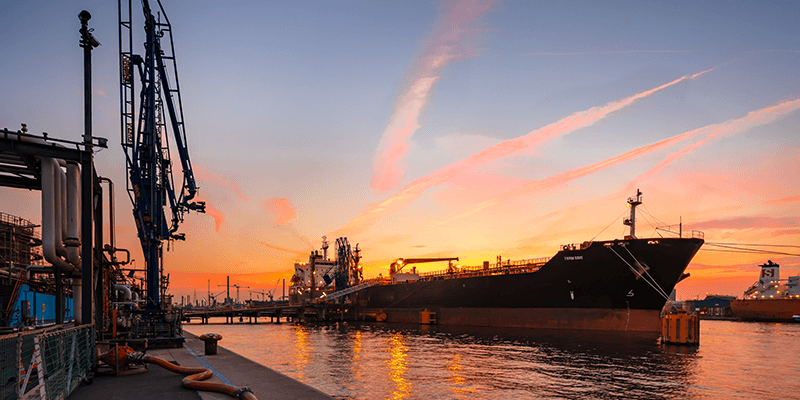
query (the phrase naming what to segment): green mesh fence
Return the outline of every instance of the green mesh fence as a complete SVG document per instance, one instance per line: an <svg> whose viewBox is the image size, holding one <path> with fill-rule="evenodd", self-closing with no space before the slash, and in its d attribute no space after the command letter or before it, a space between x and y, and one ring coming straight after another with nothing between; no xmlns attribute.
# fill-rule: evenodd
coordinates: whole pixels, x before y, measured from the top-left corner
<svg viewBox="0 0 800 400"><path fill-rule="evenodd" d="M0 384L0 399L5 400L24 398L65 398L78 386L83 378L87 376L95 362L95 337L93 325L84 325L65 329L60 327L0 336Z"/></svg>

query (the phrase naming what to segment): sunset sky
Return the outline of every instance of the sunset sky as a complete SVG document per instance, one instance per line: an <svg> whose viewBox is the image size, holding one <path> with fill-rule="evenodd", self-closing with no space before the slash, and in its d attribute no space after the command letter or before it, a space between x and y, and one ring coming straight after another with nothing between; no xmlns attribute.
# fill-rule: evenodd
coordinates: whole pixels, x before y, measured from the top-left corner
<svg viewBox="0 0 800 400"><path fill-rule="evenodd" d="M739 295L758 277L758 265L770 260L781 264L782 278L800 273L800 2L641 2L539 1L163 1L173 29L190 156L208 214L189 214L181 229L188 240L170 244L165 263L173 295L206 296L209 278L213 294L221 292L227 276L242 287L242 301L291 277L295 260L305 260L326 235L333 255L335 239L344 236L361 249L367 278L387 273L389 263L399 257L460 257L462 265L550 256L563 244L619 238L628 232L622 223L626 199L639 189L644 193L637 235L658 236L655 226L683 224L683 232L704 231L706 243L688 268L691 278L677 286L679 300L712 293ZM98 173L116 182L118 247L130 249L139 268L144 265L126 191L124 157L120 141L117 3L113 1L11 1L1 3L0 127L17 130L25 122L32 133L79 141L83 130L83 52L78 46L81 9L93 13L89 25L102 45L93 51L94 135L109 138L109 148L95 154ZM0 211L38 222L41 217L40 193L0 187ZM134 1L134 41L139 48L144 40L140 6ZM770 252L746 252L724 247L729 245ZM419 269L442 269L432 264Z"/></svg>

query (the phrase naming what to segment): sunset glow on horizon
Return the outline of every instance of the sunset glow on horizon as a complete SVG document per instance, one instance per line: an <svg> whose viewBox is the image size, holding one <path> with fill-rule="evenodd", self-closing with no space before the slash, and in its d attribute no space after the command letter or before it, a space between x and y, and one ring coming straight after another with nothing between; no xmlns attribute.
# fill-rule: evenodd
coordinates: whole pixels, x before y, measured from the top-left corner
<svg viewBox="0 0 800 400"><path fill-rule="evenodd" d="M188 146L206 214L187 213L179 230L187 241L170 242L163 268L170 276L170 294L203 298L223 290L226 277L254 293L242 291L242 299L289 284L296 261L304 261L327 240L331 259L339 236L360 247L365 277L386 276L390 262L402 257L458 257L462 265L553 256L563 244L624 237L627 198L642 190L644 203L637 218L638 236L654 237L680 231L685 236L701 230L706 242L686 270L692 275L676 287L679 300L714 293L739 295L758 278L758 265L771 260L781 265L781 278L800 274L800 36L795 20L800 4L786 3L773 7L756 3L557 3L446 0L413 2L263 2L203 3L175 1L165 5L173 28ZM7 28L0 42L8 62L0 77L6 95L0 108L0 126L16 131L24 122L33 134L78 141L83 131L82 52L78 45L78 11L87 9L100 46L93 51L94 136L108 138L108 148L95 153L97 173L115 182L116 246L128 249L140 269L144 259L133 219L120 143L117 4L91 0L85 3L55 2L1 6L0 20ZM39 223L41 217L40 193L2 187L0 211ZM441 264L419 265L421 271L441 270Z"/></svg>

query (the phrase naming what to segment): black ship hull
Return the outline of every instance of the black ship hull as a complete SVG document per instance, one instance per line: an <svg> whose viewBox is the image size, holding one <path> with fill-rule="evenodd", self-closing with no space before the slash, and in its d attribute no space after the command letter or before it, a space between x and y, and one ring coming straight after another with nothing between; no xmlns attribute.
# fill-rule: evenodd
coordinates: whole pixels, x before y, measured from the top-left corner
<svg viewBox="0 0 800 400"><path fill-rule="evenodd" d="M476 273L447 275L409 282L378 285L359 291L356 300L378 319L390 322L420 322L421 313L431 312L436 323L446 325L458 325L597 330L619 330L661 332L660 314L669 294L682 277L685 269L703 243L703 239L673 238L631 239L589 243L561 250L541 267L515 270L498 268Z"/></svg>

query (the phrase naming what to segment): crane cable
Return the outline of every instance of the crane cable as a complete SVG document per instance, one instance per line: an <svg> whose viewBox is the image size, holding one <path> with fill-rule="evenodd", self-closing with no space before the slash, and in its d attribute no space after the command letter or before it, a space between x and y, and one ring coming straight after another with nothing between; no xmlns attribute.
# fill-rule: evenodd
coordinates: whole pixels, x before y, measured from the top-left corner
<svg viewBox="0 0 800 400"><path fill-rule="evenodd" d="M646 268L640 264L627 248L626 249L636 262L637 266L641 266L644 273L639 272L639 270L633 266L611 247L610 246L605 248L607 248L616 254L631 270L638 277L640 277L660 295L666 299L664 300L669 300L669 297L655 280L649 273ZM653 280L652 284L644 275L645 273L648 277Z"/></svg>

